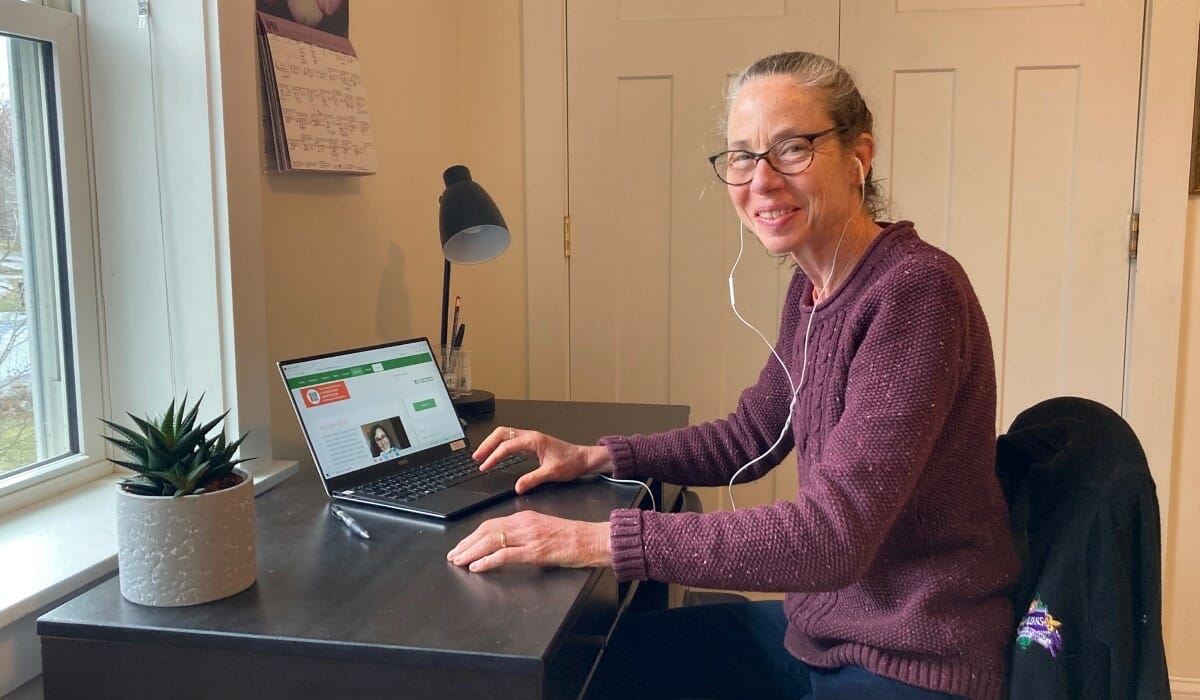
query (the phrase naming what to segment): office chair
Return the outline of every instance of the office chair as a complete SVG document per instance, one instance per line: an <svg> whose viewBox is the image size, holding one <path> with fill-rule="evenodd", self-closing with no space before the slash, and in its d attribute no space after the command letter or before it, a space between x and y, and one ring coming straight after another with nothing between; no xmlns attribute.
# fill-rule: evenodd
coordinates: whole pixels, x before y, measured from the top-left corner
<svg viewBox="0 0 1200 700"><path fill-rule="evenodd" d="M1017 415L1008 432L997 439L997 474L1006 498L1022 572L1013 594L1015 635L1010 648L1010 698L1158 699L1170 697L1161 627L1160 510L1143 449L1127 422L1102 404L1073 396L1045 400Z"/></svg>

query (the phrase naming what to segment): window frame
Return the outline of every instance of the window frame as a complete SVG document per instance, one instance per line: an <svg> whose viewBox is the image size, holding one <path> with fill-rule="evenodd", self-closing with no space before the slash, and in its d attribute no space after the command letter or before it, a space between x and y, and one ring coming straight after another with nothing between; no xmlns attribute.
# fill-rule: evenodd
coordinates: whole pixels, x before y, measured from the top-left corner
<svg viewBox="0 0 1200 700"><path fill-rule="evenodd" d="M53 47L51 87L56 103L55 125L60 172L62 230L64 234L67 289L63 299L64 316L72 347L66 351L68 367L74 378L75 426L77 449L76 453L0 478L0 512L8 511L112 472L99 431L86 429L103 415L103 355L94 204L80 18L71 12L23 2L0 4L0 30L12 36L47 42Z"/></svg>

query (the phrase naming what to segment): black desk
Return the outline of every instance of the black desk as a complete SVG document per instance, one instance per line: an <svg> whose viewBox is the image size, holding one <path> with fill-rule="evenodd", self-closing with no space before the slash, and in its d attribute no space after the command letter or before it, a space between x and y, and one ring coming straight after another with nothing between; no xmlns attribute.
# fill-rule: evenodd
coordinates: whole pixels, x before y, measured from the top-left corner
<svg viewBox="0 0 1200 700"><path fill-rule="evenodd" d="M451 698L572 698L578 695L622 606L633 590L617 584L610 569L573 570L519 566L479 575L447 563L444 554L483 519L527 509L584 520L605 521L611 509L643 502L641 489L598 481L547 486L523 497L508 499L450 523L392 515L365 508L352 509L373 537L368 541L357 539L328 515L326 497L309 462L294 477L260 497L257 504L257 581L248 591L215 603L183 608L144 608L121 599L117 578L110 579L40 618L45 698L345 698L356 697ZM687 423L687 407L499 400L495 417L467 429L476 442L497 423L537 428L585 445L604 434L660 431Z"/></svg>

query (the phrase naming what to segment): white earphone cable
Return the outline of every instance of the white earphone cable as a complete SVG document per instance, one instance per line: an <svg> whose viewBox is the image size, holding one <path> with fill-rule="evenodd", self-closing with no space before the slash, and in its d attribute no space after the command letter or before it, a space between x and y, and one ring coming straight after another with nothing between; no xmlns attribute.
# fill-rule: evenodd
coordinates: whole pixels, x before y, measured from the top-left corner
<svg viewBox="0 0 1200 700"><path fill-rule="evenodd" d="M648 484L642 481L631 479L623 479L610 477L601 473L600 477L605 480L613 483L622 484L635 485L640 487L645 490L651 501L652 506L651 511L658 511L656 500L652 491Z"/></svg>
<svg viewBox="0 0 1200 700"><path fill-rule="evenodd" d="M778 437L771 446L758 456L739 467L730 478L727 487L732 511L736 509L732 486L743 471L762 460L780 444L790 426L794 412L799 390L803 387L806 376L809 343L812 324L816 314L817 301L815 300L806 325L802 354L802 365L799 380L793 383L789 369L780 357L774 346L761 331L746 320L737 309L734 285L734 275L744 251L744 226L739 218L739 250L728 277L729 294L731 309L741 323L755 332L769 348L772 354L783 370L791 389L791 397L785 422ZM826 282L827 289L832 286L836 269L837 257L846 232L856 213L852 212L841 230L832 258L829 276ZM860 179L860 198L859 211L865 204L865 177ZM861 174L862 168L860 160L859 165Z"/></svg>

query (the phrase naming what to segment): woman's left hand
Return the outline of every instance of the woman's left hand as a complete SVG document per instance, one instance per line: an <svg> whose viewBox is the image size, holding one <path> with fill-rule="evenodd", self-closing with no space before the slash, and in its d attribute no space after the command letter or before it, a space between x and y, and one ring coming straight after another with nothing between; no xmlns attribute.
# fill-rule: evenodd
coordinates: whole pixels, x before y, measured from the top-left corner
<svg viewBox="0 0 1200 700"><path fill-rule="evenodd" d="M512 515L486 521L454 547L447 555L447 560L458 566L467 566L471 572L483 572L508 564L517 563L551 565L574 568L611 565L612 560L608 522L594 523L561 519L532 511L522 511Z"/></svg>

